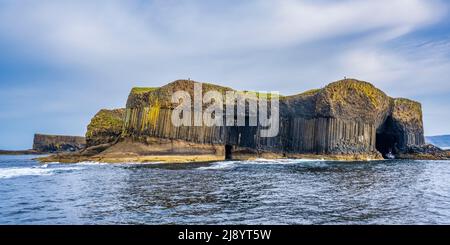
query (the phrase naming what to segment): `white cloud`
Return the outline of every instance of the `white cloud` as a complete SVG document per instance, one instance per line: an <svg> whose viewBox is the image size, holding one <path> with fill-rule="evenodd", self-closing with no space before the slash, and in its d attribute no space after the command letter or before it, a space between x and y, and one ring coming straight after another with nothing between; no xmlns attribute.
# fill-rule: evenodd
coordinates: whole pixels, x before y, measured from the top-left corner
<svg viewBox="0 0 450 245"><path fill-rule="evenodd" d="M88 71L95 75L110 77L129 81L137 78L144 81L167 76L154 74L159 71L171 70L174 75L187 73L211 75L220 81L222 74L216 74L209 66L215 58L224 65L230 65L229 60L237 61L259 53L262 50L277 50L288 53L292 50L303 50L302 46L317 42L324 46L334 46L334 39L350 37L349 42L359 41L359 45L350 44L342 50L329 50L334 53L316 55L324 55L314 64L319 68L326 59L345 56L352 69L336 70L337 75L348 71L362 77L391 80L400 75L392 70L392 66L404 66L403 57L397 57L396 53L377 53L383 43L440 20L447 11L440 1L418 0L340 1L245 1L227 5L227 1L217 2L193 1L181 2L157 1L144 3L137 1L16 1L4 3L0 10L0 37L15 43L31 58L44 62L55 63ZM299 56L294 64L303 65L309 61ZM208 72L193 72L199 66ZM243 65L260 66L253 58L253 63ZM252 74L242 74L251 78ZM272 67L276 70L287 69Z"/></svg>
<svg viewBox="0 0 450 245"><path fill-rule="evenodd" d="M450 52L450 42L437 42L435 43L427 43L420 46L402 47L398 47L394 50L390 50L376 47L361 47L353 49L342 55L339 62L342 66L342 70L351 72L348 76L365 78L370 81L375 81L378 86L396 96L418 96L426 94L450 92L450 84L447 78L450 77L450 60L448 56Z"/></svg>
<svg viewBox="0 0 450 245"><path fill-rule="evenodd" d="M146 5L142 7L127 1L83 1L79 2L57 1L17 1L2 7L0 28L2 35L27 45L32 45L42 48L51 54L64 61L87 64L125 60L137 60L142 61L166 57L170 55L193 55L266 48L279 48L311 41L360 34L371 31L381 31L385 37L393 38L440 19L443 13L441 3L421 0L341 1L332 2L287 0L285 1L253 1L238 3L220 10L214 10L216 4L222 5L227 3L197 1L187 2L179 5L162 1Z"/></svg>
<svg viewBox="0 0 450 245"><path fill-rule="evenodd" d="M406 0L314 1L310 0L258 1L137 1L0 1L0 40L4 43L11 43L15 53L31 63L35 62L58 65L84 74L85 80L68 79L58 82L77 83L70 87L73 91L66 98L75 101L82 96L89 99L89 108L99 108L123 104L128 89L133 86L156 86L177 78L190 78L215 82L242 89L279 90L283 93L288 94L322 86L329 82L346 76L369 80L392 95L417 98L437 92L450 94L450 85L445 79L450 76L450 46L448 41L441 42L434 40L424 43L414 38L405 39L406 35L430 26L448 17L446 2L437 0ZM51 104L51 98L37 95L26 104L40 103L44 105ZM48 94L59 88L49 87L44 89ZM84 121L88 121L92 112L83 114ZM91 89L83 89L78 95L76 88L87 86ZM80 125L76 134L84 130L85 125Z"/></svg>

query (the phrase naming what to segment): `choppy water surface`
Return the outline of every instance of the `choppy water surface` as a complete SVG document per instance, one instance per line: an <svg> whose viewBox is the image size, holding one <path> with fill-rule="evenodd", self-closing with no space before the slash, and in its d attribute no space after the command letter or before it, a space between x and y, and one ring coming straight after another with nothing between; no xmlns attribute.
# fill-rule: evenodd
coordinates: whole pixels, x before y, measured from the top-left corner
<svg viewBox="0 0 450 245"><path fill-rule="evenodd" d="M300 160L221 162L206 164L177 164L115 165L92 163L41 165L31 160L32 156L0 156L0 224L450 224L450 161L383 161L354 163Z"/></svg>

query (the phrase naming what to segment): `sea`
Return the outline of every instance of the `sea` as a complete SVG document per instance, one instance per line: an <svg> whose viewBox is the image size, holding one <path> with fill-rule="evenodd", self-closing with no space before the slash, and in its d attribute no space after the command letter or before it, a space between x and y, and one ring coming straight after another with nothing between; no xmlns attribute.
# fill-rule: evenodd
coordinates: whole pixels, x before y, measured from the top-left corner
<svg viewBox="0 0 450 245"><path fill-rule="evenodd" d="M176 164L151 163L147 164L109 164L93 162L86 162L75 164L63 164L57 163L41 164L34 160L34 156L0 156L0 224L318 224L450 224L450 161L424 161L402 160L359 162L347 162L300 159L237 161L228 161L208 163Z"/></svg>

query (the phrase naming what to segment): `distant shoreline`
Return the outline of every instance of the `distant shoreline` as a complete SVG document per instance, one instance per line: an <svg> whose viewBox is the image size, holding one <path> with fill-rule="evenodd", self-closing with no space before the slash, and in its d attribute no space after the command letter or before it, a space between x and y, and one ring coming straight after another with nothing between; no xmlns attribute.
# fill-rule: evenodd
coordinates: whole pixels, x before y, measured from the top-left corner
<svg viewBox="0 0 450 245"><path fill-rule="evenodd" d="M49 153L45 153L30 149L31 150L0 150L0 155L44 155Z"/></svg>

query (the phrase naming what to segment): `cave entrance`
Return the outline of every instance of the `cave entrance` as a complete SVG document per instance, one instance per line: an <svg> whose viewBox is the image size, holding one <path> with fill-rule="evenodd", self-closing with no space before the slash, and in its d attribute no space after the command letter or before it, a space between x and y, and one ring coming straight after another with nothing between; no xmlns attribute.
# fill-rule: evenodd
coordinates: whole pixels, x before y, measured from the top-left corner
<svg viewBox="0 0 450 245"><path fill-rule="evenodd" d="M225 160L232 160L232 145L225 145Z"/></svg>
<svg viewBox="0 0 450 245"><path fill-rule="evenodd" d="M398 153L397 152L396 149L396 139L394 135L384 133L380 133L376 135L376 149L386 158L389 153L394 154Z"/></svg>
<svg viewBox="0 0 450 245"><path fill-rule="evenodd" d="M398 132L396 132L392 118L389 117L377 132L376 137L376 149L382 154L384 158L389 158L390 153L391 154L397 154L398 152L399 135Z"/></svg>

